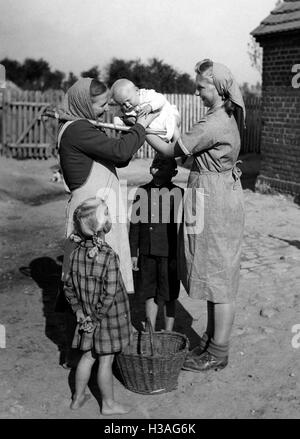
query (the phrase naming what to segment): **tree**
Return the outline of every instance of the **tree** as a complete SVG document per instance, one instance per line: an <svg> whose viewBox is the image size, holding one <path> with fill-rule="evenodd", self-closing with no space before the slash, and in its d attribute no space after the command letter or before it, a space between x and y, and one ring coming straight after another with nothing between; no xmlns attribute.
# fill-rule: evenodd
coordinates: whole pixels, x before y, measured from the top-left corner
<svg viewBox="0 0 300 439"><path fill-rule="evenodd" d="M106 81L109 87L118 79L123 78L127 78L132 81L140 88L154 89L159 92L164 93L181 93L192 94L195 90L195 83L187 73L180 73L170 65L157 58L152 58L146 63L142 63L140 59L126 61L121 59L113 58L106 70ZM5 66L7 79L12 81L21 88L31 90L61 89L66 90L76 82L77 78L73 72L69 72L68 77L62 72L58 70L52 71L48 62L41 58L37 60L27 57L23 63L5 57L0 63ZM88 70L81 72L81 76L100 79L100 71L98 66L94 66Z"/></svg>
<svg viewBox="0 0 300 439"><path fill-rule="evenodd" d="M73 72L69 72L68 78L63 82L62 87L64 91L65 91L73 85L78 79L76 75L75 76Z"/></svg>
<svg viewBox="0 0 300 439"><path fill-rule="evenodd" d="M194 94L196 89L196 87L195 83L187 73L184 73L179 75L176 82L177 84L177 88L179 93L190 94Z"/></svg>
<svg viewBox="0 0 300 439"><path fill-rule="evenodd" d="M15 60L11 60L6 58L0 62L5 66L7 78L23 89L34 90L58 89L62 87L62 82L65 76L63 72L56 70L52 73L48 62L42 59L36 60L29 58L25 59L24 63L22 64Z"/></svg>
<svg viewBox="0 0 300 439"><path fill-rule="evenodd" d="M248 44L248 54L250 58L251 64L259 73L262 77L263 65L263 50L260 45L256 42L255 38L252 36L250 37L250 41ZM276 0L275 6L277 8L283 4L285 2L282 0Z"/></svg>
<svg viewBox="0 0 300 439"><path fill-rule="evenodd" d="M139 88L152 88L161 93L194 93L195 89L195 86L193 81L187 73L182 74L178 72L171 66L156 58L149 59L148 64L143 64L140 59L127 61L113 58L107 69L107 79L106 81L110 87L117 79L126 78L134 82Z"/></svg>
<svg viewBox="0 0 300 439"><path fill-rule="evenodd" d="M66 74L58 70L56 70L53 72L50 71L46 76L45 79L44 89L52 89L57 90L62 88L63 82Z"/></svg>
<svg viewBox="0 0 300 439"><path fill-rule="evenodd" d="M93 67L86 71L81 72L81 77L86 77L95 79L99 80L100 76L100 69L99 71L98 66L93 66Z"/></svg>
<svg viewBox="0 0 300 439"><path fill-rule="evenodd" d="M256 69L262 76L263 62L263 50L260 45L256 42L255 38L251 35L251 39L248 45L248 55L249 55L252 67L256 68Z"/></svg>
<svg viewBox="0 0 300 439"><path fill-rule="evenodd" d="M135 61L125 61L120 59L114 58L113 58L111 62L106 69L107 71L106 75L107 79L106 81L109 87L111 87L114 82L119 79L124 78L128 78L128 79L133 81L132 69L134 62Z"/></svg>
<svg viewBox="0 0 300 439"><path fill-rule="evenodd" d="M261 96L261 83L259 82L256 83L256 85L251 85L247 82L244 82L241 87L241 90L244 98L253 97L257 97Z"/></svg>
<svg viewBox="0 0 300 439"><path fill-rule="evenodd" d="M4 59L0 61L1 64L5 66L6 74L6 78L11 81L17 85L21 85L20 84L23 80L23 73L21 64L18 61L9 59L10 58L4 58Z"/></svg>

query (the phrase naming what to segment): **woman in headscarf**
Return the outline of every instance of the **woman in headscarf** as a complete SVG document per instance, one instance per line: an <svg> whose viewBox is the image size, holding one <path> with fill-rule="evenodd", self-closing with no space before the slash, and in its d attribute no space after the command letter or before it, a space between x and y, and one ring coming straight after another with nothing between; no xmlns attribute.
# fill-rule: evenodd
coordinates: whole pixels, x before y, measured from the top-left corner
<svg viewBox="0 0 300 439"><path fill-rule="evenodd" d="M107 235L107 242L119 256L122 275L128 293L133 292L133 283L127 224L127 217L123 202L118 176L115 167L125 167L132 157L145 142L145 129L154 119L156 115L138 117L135 125L119 139L108 137L104 130L98 128L90 122L100 120L108 108L109 92L105 84L97 80L89 78L81 78L67 91L62 107L59 111L60 124L58 136L58 144L60 164L65 182L71 193L66 212L66 239L63 267L62 280L65 280L68 271L70 254L75 245L70 239L73 229L73 214L78 205L86 199L96 196L104 199L108 206L112 219L112 229Z"/></svg>
<svg viewBox="0 0 300 439"><path fill-rule="evenodd" d="M234 113L240 108L245 119L245 107L239 87L229 69L225 66L206 59L196 64L196 93L208 109L205 117L193 126L192 130L175 143L167 144L163 142L156 148L159 152L169 156L193 156L193 163L188 182L184 206L185 218L183 226L182 249L179 259L181 280L190 297L207 301L207 328L200 340L200 344L189 353L184 365L184 369L196 372L224 368L228 362L229 341L235 313L235 301L238 289L242 240L244 227L244 210L243 193L240 181L240 171L236 166L240 148L240 136ZM146 139L150 144L152 136L147 134Z"/></svg>
<svg viewBox="0 0 300 439"><path fill-rule="evenodd" d="M73 232L73 212L81 202L91 197L98 196L105 199L112 216L113 223L111 232L107 235L107 241L120 257L122 274L128 291L133 291L132 273L125 211L122 202L118 177L115 168L126 166L132 157L145 142L145 129L155 116L147 117L139 117L135 125L119 139L107 137L105 131L94 126L90 121L101 120L108 107L109 92L104 83L90 78L81 78L67 91L63 106L59 113L61 123L58 135L58 143L60 163L65 182L71 193L67 208L66 239ZM65 254L63 272L68 264L67 256Z"/></svg>

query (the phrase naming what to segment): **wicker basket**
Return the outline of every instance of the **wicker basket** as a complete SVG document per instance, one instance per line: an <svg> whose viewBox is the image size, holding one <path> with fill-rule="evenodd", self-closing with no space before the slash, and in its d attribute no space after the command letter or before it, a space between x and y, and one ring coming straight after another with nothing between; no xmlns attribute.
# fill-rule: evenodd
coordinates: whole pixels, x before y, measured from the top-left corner
<svg viewBox="0 0 300 439"><path fill-rule="evenodd" d="M121 353L116 356L117 364L125 387L131 391L143 394L158 394L172 391L177 388L177 380L189 348L189 343L187 337L182 334L174 332L153 332L152 326L149 320L146 320L146 328L149 332L137 333L134 334L132 343Z"/></svg>

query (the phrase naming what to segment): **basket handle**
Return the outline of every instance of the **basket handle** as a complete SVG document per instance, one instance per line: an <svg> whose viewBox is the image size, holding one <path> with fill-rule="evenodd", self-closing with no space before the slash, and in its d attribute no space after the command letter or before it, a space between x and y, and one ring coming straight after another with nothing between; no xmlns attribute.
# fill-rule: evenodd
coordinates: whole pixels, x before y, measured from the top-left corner
<svg viewBox="0 0 300 439"><path fill-rule="evenodd" d="M145 328L146 330L149 334L150 340L151 352L151 356L154 356L154 348L153 335L154 333L153 328L150 320L147 316L145 322Z"/></svg>

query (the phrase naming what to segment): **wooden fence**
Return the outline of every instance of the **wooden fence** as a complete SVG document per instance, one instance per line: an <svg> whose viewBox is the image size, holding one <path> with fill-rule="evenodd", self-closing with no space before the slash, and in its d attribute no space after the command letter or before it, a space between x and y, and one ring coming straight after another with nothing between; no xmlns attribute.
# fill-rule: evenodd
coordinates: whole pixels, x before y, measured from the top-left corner
<svg viewBox="0 0 300 439"><path fill-rule="evenodd" d="M51 118L45 119L41 117L46 107L58 107L62 100L64 95L63 91L50 91L43 93L39 91L22 91L22 92L3 90L0 94L0 129L1 139L0 154L20 158L47 158L56 154L57 121ZM247 119L246 124L248 128L243 129L243 122L239 119L239 125L242 141L242 153L260 152L261 114L261 100L257 98L246 99ZM182 123L181 128L182 132L187 132L193 124L205 114L205 109L200 99L194 95L166 94L167 100L176 105L181 115ZM153 157L154 153L151 147L146 142L136 155L139 158ZM112 112L108 112L106 116L106 122L112 122ZM116 136L115 132L107 130L108 135Z"/></svg>

